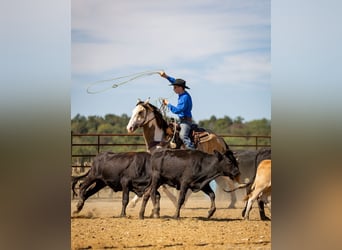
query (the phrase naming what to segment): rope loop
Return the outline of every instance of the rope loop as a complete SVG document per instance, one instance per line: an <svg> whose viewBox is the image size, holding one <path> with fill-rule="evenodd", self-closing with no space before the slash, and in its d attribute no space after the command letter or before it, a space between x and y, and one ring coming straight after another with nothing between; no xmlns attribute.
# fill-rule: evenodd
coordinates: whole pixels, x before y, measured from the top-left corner
<svg viewBox="0 0 342 250"><path fill-rule="evenodd" d="M128 75L109 79L97 81L89 84L87 88L87 93L91 94L95 94L107 91L107 90L118 87L134 80L140 78L153 75L154 74L159 74L160 71L165 71L163 70L154 70L152 71L146 71ZM104 84L102 83L111 83L111 86L107 87L101 87L97 90L90 90L95 88L95 86L102 85Z"/></svg>

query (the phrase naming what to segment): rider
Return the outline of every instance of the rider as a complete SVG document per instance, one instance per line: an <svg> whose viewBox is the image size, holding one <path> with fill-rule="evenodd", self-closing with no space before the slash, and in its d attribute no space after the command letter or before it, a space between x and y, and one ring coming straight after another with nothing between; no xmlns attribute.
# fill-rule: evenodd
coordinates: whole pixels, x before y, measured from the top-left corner
<svg viewBox="0 0 342 250"><path fill-rule="evenodd" d="M191 89L186 86L186 82L182 79L176 79L172 77L167 75L164 71L159 72L160 76L166 78L171 84L175 93L178 94L178 102L177 106L171 105L167 99L163 99L163 104L169 108L171 112L178 115L180 120L180 135L179 135L187 149L195 149L194 145L189 137L189 135L192 123L192 112L191 114L192 106L192 100L190 94L184 89Z"/></svg>

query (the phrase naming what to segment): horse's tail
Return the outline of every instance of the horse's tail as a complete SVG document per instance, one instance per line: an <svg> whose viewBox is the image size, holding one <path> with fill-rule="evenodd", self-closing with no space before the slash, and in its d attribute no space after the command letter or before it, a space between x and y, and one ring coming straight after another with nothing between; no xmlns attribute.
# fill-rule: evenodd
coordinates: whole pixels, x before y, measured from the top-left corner
<svg viewBox="0 0 342 250"><path fill-rule="evenodd" d="M75 187L76 185L79 181L80 180L87 176L90 172L90 168L87 172L81 175L77 176L71 176L72 186L72 188L73 196L77 196L77 194L75 190Z"/></svg>

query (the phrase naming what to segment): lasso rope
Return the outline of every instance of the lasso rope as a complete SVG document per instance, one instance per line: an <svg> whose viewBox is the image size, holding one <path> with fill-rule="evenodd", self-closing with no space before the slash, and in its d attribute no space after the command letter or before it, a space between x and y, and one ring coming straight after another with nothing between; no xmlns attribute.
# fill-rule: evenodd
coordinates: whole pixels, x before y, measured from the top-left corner
<svg viewBox="0 0 342 250"><path fill-rule="evenodd" d="M103 80L95 82L92 83L88 85L87 89L87 93L92 94L100 93L106 91L110 89L119 87L120 86L136 79L148 76L155 74L159 74L160 71L164 71L162 70L154 70L152 71L146 71L133 74L125 76ZM106 82L114 82L111 86L107 87L104 87L99 90L95 90L91 91L91 87L92 88L96 85L98 85Z"/></svg>

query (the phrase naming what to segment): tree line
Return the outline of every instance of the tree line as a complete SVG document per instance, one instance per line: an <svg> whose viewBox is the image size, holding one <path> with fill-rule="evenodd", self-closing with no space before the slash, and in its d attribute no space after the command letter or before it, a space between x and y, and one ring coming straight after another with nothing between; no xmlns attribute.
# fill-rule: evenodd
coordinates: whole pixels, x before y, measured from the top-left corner
<svg viewBox="0 0 342 250"><path fill-rule="evenodd" d="M267 119L260 119L244 122L243 118L239 116L233 119L228 116L224 116L223 118L217 118L216 116L212 116L208 119L197 121L198 126L212 131L219 135L242 136L271 136L271 121ZM127 134L126 127L130 118L125 113L120 116L112 114L108 114L103 117L101 116L85 116L78 114L73 118L71 120L71 130L73 134ZM110 136L106 137L101 137L101 144L144 144L143 136L117 136L115 137ZM100 151L113 151L117 152L136 151L145 151L147 148L140 146L102 146ZM72 148L72 155L78 155L97 154L98 149L94 146L76 146ZM255 138L224 138L229 145L251 145L255 144ZM75 136L73 139L73 143L88 144L97 144L97 137L92 136L79 137ZM271 140L261 138L257 141L259 145L269 145ZM136 134L142 134L142 130L138 129ZM246 149L241 147L236 147L233 149ZM82 162L85 160L81 158L77 159Z"/></svg>
<svg viewBox="0 0 342 250"><path fill-rule="evenodd" d="M198 126L214 131L217 134L242 135L248 136L253 135L271 136L271 120L265 119L266 118L244 122L244 118L239 116L233 119L228 116L224 116L223 118L216 118L216 116L212 116L208 119L197 121ZM120 116L112 114L108 114L103 117L101 116L85 116L78 114L73 118L71 120L71 131L74 133L86 134L93 133L127 133L126 127L130 118L125 113Z"/></svg>

